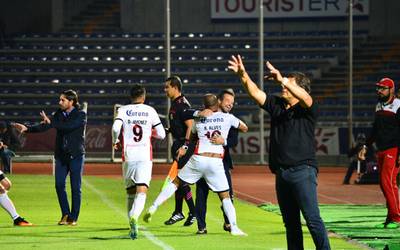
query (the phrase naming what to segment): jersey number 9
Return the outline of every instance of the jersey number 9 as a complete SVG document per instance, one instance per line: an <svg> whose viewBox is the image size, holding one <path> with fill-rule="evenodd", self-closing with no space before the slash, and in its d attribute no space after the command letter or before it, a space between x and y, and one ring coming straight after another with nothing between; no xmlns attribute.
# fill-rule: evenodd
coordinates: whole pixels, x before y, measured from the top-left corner
<svg viewBox="0 0 400 250"><path fill-rule="evenodd" d="M141 141L143 134L143 130L141 126L137 124L136 123L133 127L133 132L134 136L133 138L135 142L137 142Z"/></svg>

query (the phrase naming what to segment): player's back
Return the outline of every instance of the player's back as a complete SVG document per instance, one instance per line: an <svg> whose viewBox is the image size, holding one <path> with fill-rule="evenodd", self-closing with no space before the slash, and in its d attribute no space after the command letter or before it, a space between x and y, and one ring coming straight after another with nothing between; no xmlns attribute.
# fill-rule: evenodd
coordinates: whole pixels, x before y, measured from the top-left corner
<svg viewBox="0 0 400 250"><path fill-rule="evenodd" d="M155 109L148 105L144 104L129 104L119 108L117 117L115 118L123 121L123 129L122 133L123 139L123 157L125 161L143 161L152 160L152 154L151 139L153 126L160 123L159 117Z"/></svg>
<svg viewBox="0 0 400 250"><path fill-rule="evenodd" d="M215 112L214 114L208 117L200 119L195 123L195 129L197 133L199 139L198 144L196 150L197 153L202 153L206 152L223 154L224 150L222 145L216 145L211 143L210 139L214 136L220 134L226 141L229 131L232 126L238 129L239 125L239 119L232 115L232 114L220 112Z"/></svg>

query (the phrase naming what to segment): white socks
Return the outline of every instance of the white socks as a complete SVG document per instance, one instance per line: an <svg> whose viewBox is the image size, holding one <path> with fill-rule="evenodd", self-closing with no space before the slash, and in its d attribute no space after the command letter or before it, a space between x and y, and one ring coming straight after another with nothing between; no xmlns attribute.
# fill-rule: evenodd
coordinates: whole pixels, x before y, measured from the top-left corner
<svg viewBox="0 0 400 250"><path fill-rule="evenodd" d="M2 193L4 194L0 194L0 205L9 213L13 220L19 217L19 214L18 214L14 205L10 198L8 197L7 193Z"/></svg>
<svg viewBox="0 0 400 250"><path fill-rule="evenodd" d="M230 198L224 198L222 201L222 205L225 213L232 227L233 227L237 226L236 217L236 212L232 202Z"/></svg>
<svg viewBox="0 0 400 250"><path fill-rule="evenodd" d="M129 217L131 218L133 217L137 221L144 208L146 199L146 193L137 193L135 198L134 201L132 208L129 212Z"/></svg>
<svg viewBox="0 0 400 250"><path fill-rule="evenodd" d="M174 194L177 189L176 185L173 183L169 183L160 193L149 209L150 214L151 213L154 213L155 211L158 207L159 206Z"/></svg>

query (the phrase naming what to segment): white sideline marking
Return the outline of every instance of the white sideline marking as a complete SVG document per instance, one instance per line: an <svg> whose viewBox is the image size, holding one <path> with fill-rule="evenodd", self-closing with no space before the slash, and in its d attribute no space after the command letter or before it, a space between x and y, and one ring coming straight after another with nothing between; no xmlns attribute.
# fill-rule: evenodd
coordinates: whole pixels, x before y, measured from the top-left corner
<svg viewBox="0 0 400 250"><path fill-rule="evenodd" d="M98 195L102 201L114 211L118 214L125 218L127 218L127 214L118 207L109 199L106 196L103 192L99 190L91 184L86 180L82 180L82 183L92 191ZM149 240L156 245L165 250L173 250L175 249L171 246L160 240L155 236L151 233L148 231L141 231L142 234ZM140 226L140 227L146 230L147 230L147 228L141 225Z"/></svg>
<svg viewBox="0 0 400 250"><path fill-rule="evenodd" d="M320 193L318 193L318 196L324 197L324 198L336 201L345 203L346 204L353 205L355 204L346 200L332 197L333 196L324 195Z"/></svg>
<svg viewBox="0 0 400 250"><path fill-rule="evenodd" d="M266 200L260 199L254 196L250 195L246 193L240 192L236 190L233 192L236 193L242 196L244 196L255 200L262 203L268 202Z"/></svg>
<svg viewBox="0 0 400 250"><path fill-rule="evenodd" d="M346 204L353 205L355 205L354 204L346 200L332 197L332 196L325 195L318 192L317 195L325 198L328 199L341 202ZM234 192L242 196L250 198L257 201L261 203L263 203L267 202L267 201L256 197L242 192L236 191Z"/></svg>

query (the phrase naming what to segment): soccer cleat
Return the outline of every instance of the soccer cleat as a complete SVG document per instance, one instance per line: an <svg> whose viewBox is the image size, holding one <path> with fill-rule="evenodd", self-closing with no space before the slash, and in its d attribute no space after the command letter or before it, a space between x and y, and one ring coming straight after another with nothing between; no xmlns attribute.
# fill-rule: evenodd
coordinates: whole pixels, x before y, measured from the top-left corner
<svg viewBox="0 0 400 250"><path fill-rule="evenodd" d="M152 216L154 212L153 213L149 211L146 211L148 212L144 215L143 219L146 223L150 223L152 219Z"/></svg>
<svg viewBox="0 0 400 250"><path fill-rule="evenodd" d="M21 227L28 226L33 226L33 224L27 221L23 218L21 217L19 217L15 219L13 223L14 223L14 226L23 226Z"/></svg>
<svg viewBox="0 0 400 250"><path fill-rule="evenodd" d="M156 207L152 205L147 211L143 218L143 220L147 223L151 222L152 216L156 211L157 208Z"/></svg>
<svg viewBox="0 0 400 250"><path fill-rule="evenodd" d="M181 213L180 212L176 213L174 212L170 218L166 221L163 223L166 225L172 225L184 219L186 217Z"/></svg>
<svg viewBox="0 0 400 250"><path fill-rule="evenodd" d="M229 232L231 232L231 225L229 224L224 223L223 226L223 230Z"/></svg>
<svg viewBox="0 0 400 250"><path fill-rule="evenodd" d="M381 223L374 226L376 229L384 229L386 227L386 223Z"/></svg>
<svg viewBox="0 0 400 250"><path fill-rule="evenodd" d="M190 226L196 221L196 217L191 214L189 214L184 224L184 226Z"/></svg>
<svg viewBox="0 0 400 250"><path fill-rule="evenodd" d="M230 230L231 235L236 236L247 236L247 234L242 231L236 226L232 227L231 228L231 232Z"/></svg>
<svg viewBox="0 0 400 250"><path fill-rule="evenodd" d="M199 235L207 234L207 229L205 228L201 229L200 229L195 233Z"/></svg>
<svg viewBox="0 0 400 250"><path fill-rule="evenodd" d="M398 226L400 226L398 222L390 222L386 224L385 228L390 229L396 229L400 227Z"/></svg>
<svg viewBox="0 0 400 250"><path fill-rule="evenodd" d="M58 223L58 225L67 225L68 223L68 215L63 215L61 219Z"/></svg>
<svg viewBox="0 0 400 250"><path fill-rule="evenodd" d="M136 219L132 217L130 220L130 230L129 235L132 240L133 240L137 239L138 235L138 226L137 221Z"/></svg>

